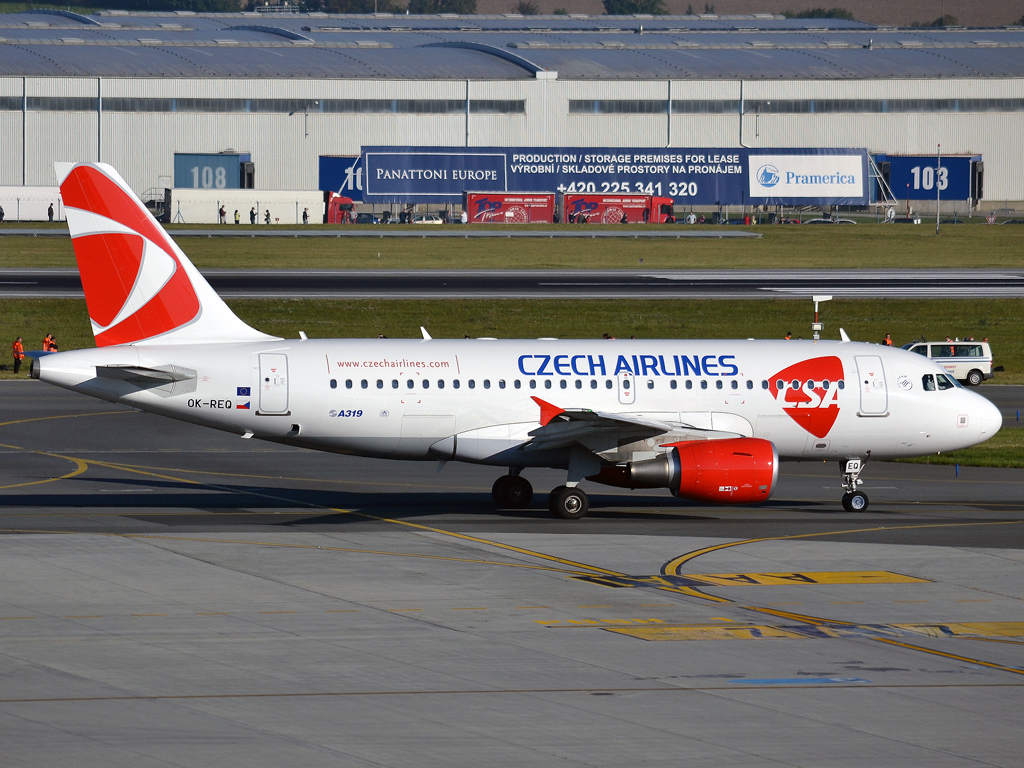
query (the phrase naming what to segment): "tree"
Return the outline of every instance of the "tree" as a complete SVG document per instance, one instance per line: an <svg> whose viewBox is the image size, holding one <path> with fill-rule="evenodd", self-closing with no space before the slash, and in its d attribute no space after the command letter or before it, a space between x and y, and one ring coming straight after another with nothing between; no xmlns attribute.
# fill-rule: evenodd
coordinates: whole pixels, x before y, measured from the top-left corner
<svg viewBox="0 0 1024 768"><path fill-rule="evenodd" d="M783 15L787 18L807 19L826 18L835 19L854 20L853 13L843 8L839 8L835 7L828 9L820 7L797 12L789 11L784 11Z"/></svg>
<svg viewBox="0 0 1024 768"><path fill-rule="evenodd" d="M463 15L469 15L476 14L477 10L476 0L410 0L408 11L412 14L428 14L451 13Z"/></svg>
<svg viewBox="0 0 1024 768"><path fill-rule="evenodd" d="M520 0L514 8L514 12L524 16L538 15L539 9L537 5L529 0Z"/></svg>
<svg viewBox="0 0 1024 768"><path fill-rule="evenodd" d="M558 15L565 16L569 15L567 10L564 8L557 8L553 10L553 15Z"/></svg>
<svg viewBox="0 0 1024 768"><path fill-rule="evenodd" d="M602 0L607 15L634 15L638 14L655 15L666 15L668 12L662 0Z"/></svg>
<svg viewBox="0 0 1024 768"><path fill-rule="evenodd" d="M958 18L950 14L946 14L930 22L912 22L910 26L913 27L943 27L958 26Z"/></svg>
<svg viewBox="0 0 1024 768"><path fill-rule="evenodd" d="M329 13L350 14L365 14L377 12L382 13L401 13L406 9L394 0L376 0L376 5L374 0L304 0L311 6L308 10L316 10L321 9Z"/></svg>

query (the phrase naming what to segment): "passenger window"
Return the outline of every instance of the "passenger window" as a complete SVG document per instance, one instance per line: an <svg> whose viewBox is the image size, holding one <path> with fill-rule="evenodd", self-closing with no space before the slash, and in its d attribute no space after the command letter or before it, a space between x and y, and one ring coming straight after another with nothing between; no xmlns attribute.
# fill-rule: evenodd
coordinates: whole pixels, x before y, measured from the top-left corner
<svg viewBox="0 0 1024 768"><path fill-rule="evenodd" d="M678 382L674 379L670 381L670 388L674 390L678 388Z"/></svg>
<svg viewBox="0 0 1024 768"><path fill-rule="evenodd" d="M519 389L521 388L521 384L520 380L516 380L515 379L514 384L515 389Z"/></svg>
<svg viewBox="0 0 1024 768"><path fill-rule="evenodd" d="M628 379L624 379L626 380L623 380L623 387L626 391L630 389L630 382Z"/></svg>
<svg viewBox="0 0 1024 768"><path fill-rule="evenodd" d="M590 385L592 390L593 389L597 389L598 385L598 384L597 380L591 380Z"/></svg>
<svg viewBox="0 0 1024 768"><path fill-rule="evenodd" d="M505 380L499 380L498 385L500 389L504 389L506 388L506 384Z"/></svg>
<svg viewBox="0 0 1024 768"><path fill-rule="evenodd" d="M582 389L583 385L582 381L580 380L576 380L575 383L575 387L578 389Z"/></svg>
<svg viewBox="0 0 1024 768"><path fill-rule="evenodd" d="M723 387L723 383L720 379L715 381L716 389L717 389L721 390Z"/></svg>
<svg viewBox="0 0 1024 768"><path fill-rule="evenodd" d="M378 389L382 389L384 386L383 380L376 380L376 385Z"/></svg>
<svg viewBox="0 0 1024 768"><path fill-rule="evenodd" d="M475 381L474 379L470 379L469 381L468 379L468 387L471 389L475 389Z"/></svg>
<svg viewBox="0 0 1024 768"><path fill-rule="evenodd" d="M648 380L647 383L647 388L649 389L653 389L655 385L653 380Z"/></svg>
<svg viewBox="0 0 1024 768"><path fill-rule="evenodd" d="M337 382L335 379L331 379L330 382L330 388L335 389L337 388Z"/></svg>
<svg viewBox="0 0 1024 768"><path fill-rule="evenodd" d="M484 380L483 382L483 386L486 390L490 388L490 380Z"/></svg>
<svg viewBox="0 0 1024 768"><path fill-rule="evenodd" d="M935 391L936 388L934 378L932 374L927 374L922 377L922 386L925 391Z"/></svg>
<svg viewBox="0 0 1024 768"><path fill-rule="evenodd" d="M612 389L613 385L612 381L610 380L606 380L606 389Z"/></svg>
<svg viewBox="0 0 1024 768"><path fill-rule="evenodd" d="M535 379L531 379L529 382L529 387L532 389L536 389L537 383Z"/></svg>
<svg viewBox="0 0 1024 768"><path fill-rule="evenodd" d="M707 388L707 381L705 380L701 380L700 385L702 390L706 390Z"/></svg>
<svg viewBox="0 0 1024 768"><path fill-rule="evenodd" d="M794 391L795 390L800 388L800 382L797 380L792 380L791 383L791 387Z"/></svg>
<svg viewBox="0 0 1024 768"><path fill-rule="evenodd" d="M754 387L754 385L753 380L747 380L746 384L746 388L751 391Z"/></svg>
<svg viewBox="0 0 1024 768"><path fill-rule="evenodd" d="M693 386L693 384L692 380L686 380L685 385L686 390L691 390Z"/></svg>
<svg viewBox="0 0 1024 768"><path fill-rule="evenodd" d="M445 384L444 380L438 380L437 382L437 386L439 389L443 389L445 385Z"/></svg>
<svg viewBox="0 0 1024 768"><path fill-rule="evenodd" d="M565 379L559 381L559 385L561 389L566 389L567 387L567 383Z"/></svg>
<svg viewBox="0 0 1024 768"><path fill-rule="evenodd" d="M784 389L784 382L781 380L777 380L776 385L776 390L780 390Z"/></svg>
<svg viewBox="0 0 1024 768"><path fill-rule="evenodd" d="M353 381L349 379L345 382L346 389L352 389L353 387Z"/></svg>
<svg viewBox="0 0 1024 768"><path fill-rule="evenodd" d="M830 386L830 381L828 380L823 380L822 385L823 390L828 390Z"/></svg>
<svg viewBox="0 0 1024 768"><path fill-rule="evenodd" d="M845 381L841 380L837 382L837 388L842 391L845 387Z"/></svg>
<svg viewBox="0 0 1024 768"><path fill-rule="evenodd" d="M544 382L544 385L546 389L551 389L552 387L552 383L550 379L546 379Z"/></svg>
<svg viewBox="0 0 1024 768"><path fill-rule="evenodd" d="M805 385L807 390L813 390L814 388L814 381L812 380L808 380Z"/></svg>
<svg viewBox="0 0 1024 768"><path fill-rule="evenodd" d="M460 387L460 381L457 379L452 381L452 388L457 389L461 388Z"/></svg>
<svg viewBox="0 0 1024 768"><path fill-rule="evenodd" d="M731 383L731 387L734 391L735 390L739 388L739 384L737 380L732 380Z"/></svg>
<svg viewBox="0 0 1024 768"><path fill-rule="evenodd" d="M393 389L397 389L399 385L399 383L397 379L393 380L391 385Z"/></svg>
<svg viewBox="0 0 1024 768"><path fill-rule="evenodd" d="M429 389L429 380L424 379L422 382L422 388L425 389Z"/></svg>
<svg viewBox="0 0 1024 768"><path fill-rule="evenodd" d="M936 374L937 385L939 390L946 390L954 388L955 384L949 379L949 377L943 374Z"/></svg>
<svg viewBox="0 0 1024 768"><path fill-rule="evenodd" d="M360 387L364 389L368 388L368 381L364 379L365 380L361 380Z"/></svg>
<svg viewBox="0 0 1024 768"><path fill-rule="evenodd" d="M768 381L764 379L761 383L761 385L763 390L768 390L770 385Z"/></svg>
<svg viewBox="0 0 1024 768"><path fill-rule="evenodd" d="M414 384L413 380L407 380L407 388L411 390L412 389L414 388Z"/></svg>

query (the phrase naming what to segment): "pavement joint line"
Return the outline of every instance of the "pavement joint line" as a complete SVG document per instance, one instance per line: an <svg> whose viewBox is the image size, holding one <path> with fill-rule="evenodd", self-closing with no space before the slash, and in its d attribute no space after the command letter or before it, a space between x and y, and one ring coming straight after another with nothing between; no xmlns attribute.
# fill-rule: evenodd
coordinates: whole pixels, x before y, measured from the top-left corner
<svg viewBox="0 0 1024 768"><path fill-rule="evenodd" d="M768 693L783 690L801 689L872 688L887 690L990 688L1024 688L1024 682L989 682L985 683L886 684L880 683L837 684L798 684L773 686L736 684L727 686L656 686L644 687L488 689L413 690L401 691L347 691L268 693L178 694L160 695L11 698L0 699L0 704L51 703L84 703L114 701L136 701L232 699L319 698L348 697L373 697L451 695L506 695L574 693L674 693L747 690Z"/></svg>

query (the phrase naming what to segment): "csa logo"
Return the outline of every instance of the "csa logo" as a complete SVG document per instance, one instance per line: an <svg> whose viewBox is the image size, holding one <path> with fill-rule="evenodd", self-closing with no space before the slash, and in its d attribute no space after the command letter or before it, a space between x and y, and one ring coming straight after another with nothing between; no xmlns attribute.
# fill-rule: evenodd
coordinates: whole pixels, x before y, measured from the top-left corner
<svg viewBox="0 0 1024 768"><path fill-rule="evenodd" d="M776 186L780 180L780 175L778 169L774 166L770 164L766 164L759 168L756 175L756 179L761 186L770 188Z"/></svg>
<svg viewBox="0 0 1024 768"><path fill-rule="evenodd" d="M830 356L802 361L780 371L772 377L769 383L771 394L787 414L803 428L816 437L823 438L829 433L839 414L838 391L837 383L844 378L842 362L838 357ZM829 383L827 390L824 386L826 379Z"/></svg>

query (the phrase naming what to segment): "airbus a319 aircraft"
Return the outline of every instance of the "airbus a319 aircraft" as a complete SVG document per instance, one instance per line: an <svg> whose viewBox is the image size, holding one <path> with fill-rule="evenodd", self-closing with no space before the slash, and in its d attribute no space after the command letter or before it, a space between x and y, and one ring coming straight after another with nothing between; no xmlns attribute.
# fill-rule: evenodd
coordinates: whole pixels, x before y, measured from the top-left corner
<svg viewBox="0 0 1024 768"><path fill-rule="evenodd" d="M565 484L550 492L549 509L557 516L575 520L588 514L588 497L578 484L583 480L625 488L666 488L677 497L717 504L750 504L766 501L777 488L780 460L831 460L839 463L844 508L856 512L869 506L859 478L866 461L939 453L967 447L992 437L1001 428L1001 413L985 398L964 388L930 360L901 349L844 341L675 340L490 340L391 339L285 340L256 331L234 315L111 166L95 163L56 165L97 348L56 353L33 360L31 374L42 381L149 412L254 438L330 452L393 459L473 462L508 469L492 486L497 505L525 509L534 493L522 471L545 466L567 471Z"/></svg>

